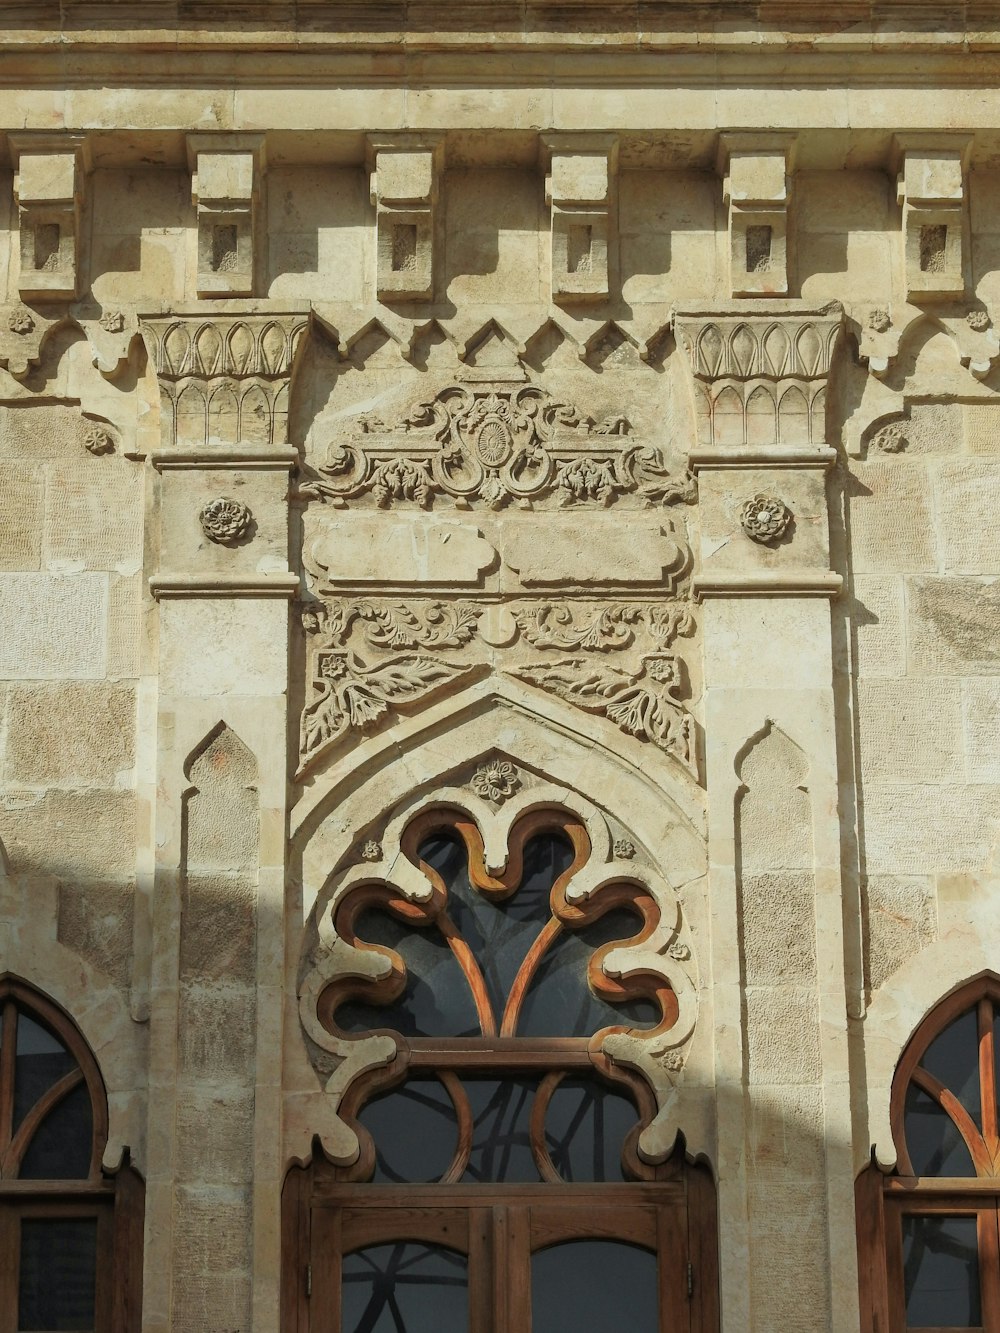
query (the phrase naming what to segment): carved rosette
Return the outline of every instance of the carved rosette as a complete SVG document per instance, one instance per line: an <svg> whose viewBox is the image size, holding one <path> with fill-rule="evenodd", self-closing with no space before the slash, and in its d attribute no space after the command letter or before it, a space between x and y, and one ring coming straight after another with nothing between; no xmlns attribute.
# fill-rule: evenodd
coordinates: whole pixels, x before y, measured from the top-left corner
<svg viewBox="0 0 1000 1333"><path fill-rule="evenodd" d="M752 540L760 544L769 544L779 540L787 531L793 517L791 510L780 498L772 495L757 494L744 503L740 512L740 523L745 534Z"/></svg>
<svg viewBox="0 0 1000 1333"><path fill-rule="evenodd" d="M253 515L248 506L241 501L228 497L219 497L207 503L200 512L199 519L204 534L211 541L218 544L231 545L243 540L250 532L253 522Z"/></svg>
<svg viewBox="0 0 1000 1333"><path fill-rule="evenodd" d="M843 311L836 302L815 310L783 301L780 306L718 312L680 311L675 318L675 332L691 369L699 444L704 447L820 447L826 443L826 382L842 330Z"/></svg>
<svg viewBox="0 0 1000 1333"><path fill-rule="evenodd" d="M356 417L347 434L329 440L324 457L301 485L299 494L345 506L350 501L386 509L404 502L427 508L437 499L449 499L466 507L477 503L496 510L512 502L547 501L562 507L586 503L608 506L630 495L647 505L664 505L693 498L693 484L684 467L664 453L662 447L632 438L629 420L617 413L596 422L533 384L510 387L453 385L411 408L393 428L369 412Z"/></svg>
<svg viewBox="0 0 1000 1333"><path fill-rule="evenodd" d="M291 368L307 326L307 318L302 312L267 316L168 316L144 318L140 328L159 382L161 394L161 442L166 449L175 445L195 450L218 445L273 449L287 443L288 385Z"/></svg>

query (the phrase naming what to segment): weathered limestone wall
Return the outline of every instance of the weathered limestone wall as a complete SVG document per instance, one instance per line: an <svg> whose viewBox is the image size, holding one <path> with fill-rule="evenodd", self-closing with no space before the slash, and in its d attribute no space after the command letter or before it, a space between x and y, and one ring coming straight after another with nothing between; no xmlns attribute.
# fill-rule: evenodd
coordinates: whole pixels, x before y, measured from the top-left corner
<svg viewBox="0 0 1000 1333"><path fill-rule="evenodd" d="M998 609L1000 196L1000 97L994 34L928 18L930 36L858 11L788 37L748 8L746 32L669 5L610 35L604 13L463 8L467 26L424 12L419 26L372 5L342 33L326 7L291 6L273 29L163 6L7 5L0 63L0 665L0 962L62 1002L94 1045L112 1101L111 1165L127 1143L146 1180L145 1333L278 1329L281 1180L319 1133L333 1157L350 1155L335 1051L316 1016L316 988L336 972L322 938L334 872L366 874L395 854L403 812L448 793L502 845L503 819L474 783L483 763L510 763L518 792L502 817L537 800L563 802L678 915L660 950L689 1024L643 1066L659 1105L644 1148L662 1158L680 1129L718 1181L724 1333L852 1333L859 1326L852 1180L872 1152L891 1163L886 1093L900 1049L929 1005L1000 956L996 812L1000 773L1000 614Z"/></svg>

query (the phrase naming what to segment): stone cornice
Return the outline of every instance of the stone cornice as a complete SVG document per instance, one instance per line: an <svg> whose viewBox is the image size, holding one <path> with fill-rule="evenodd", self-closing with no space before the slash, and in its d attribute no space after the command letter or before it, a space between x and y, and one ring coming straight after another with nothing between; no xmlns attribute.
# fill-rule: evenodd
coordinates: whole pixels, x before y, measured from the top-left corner
<svg viewBox="0 0 1000 1333"><path fill-rule="evenodd" d="M162 0L6 0L0 18L5 43L63 52L68 43L134 49L149 45L165 53L176 47L219 49L266 45L269 51L333 46L356 51L438 50L456 46L490 52L520 48L571 49L580 56L579 34L603 35L615 53L658 49L752 51L758 58L770 49L808 52L810 47L879 51L895 46L905 49L996 49L1000 6L993 0L972 0L951 4L937 0L879 3L863 0L834 7L811 0L707 0L704 4L685 0L635 0L609 8L604 0L509 0L505 3L400 0Z"/></svg>

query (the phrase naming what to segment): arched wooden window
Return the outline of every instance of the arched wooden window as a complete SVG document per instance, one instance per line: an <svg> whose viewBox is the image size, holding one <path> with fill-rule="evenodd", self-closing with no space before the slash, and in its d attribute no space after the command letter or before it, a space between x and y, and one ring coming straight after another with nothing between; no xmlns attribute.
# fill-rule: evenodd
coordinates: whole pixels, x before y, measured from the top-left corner
<svg viewBox="0 0 1000 1333"><path fill-rule="evenodd" d="M340 1110L359 1134L361 1153L352 1165L336 1166L317 1156L308 1168L291 1172L285 1188L286 1266L285 1327L306 1333L572 1333L618 1323L625 1310L631 1333L716 1329L718 1324L714 1192L708 1173L685 1163L683 1145L667 1163L651 1164L639 1152L639 1133L656 1111L646 1080L603 1053L607 1033L666 1033L677 1016L677 996L653 970L613 977L600 966L610 950L647 939L659 923L659 907L636 883L610 884L580 903L566 893L591 851L585 825L563 812L544 810L523 815L513 826L504 874L489 875L478 828L457 812L431 811L408 824L400 849L428 877L430 893L418 903L372 881L348 893L335 913L336 934L355 949L379 953L386 962L375 980L347 974L327 987L319 1003L323 1026L345 1038L389 1034L395 1057L355 1079Z"/></svg>
<svg viewBox="0 0 1000 1333"><path fill-rule="evenodd" d="M885 1177L872 1168L858 1179L858 1210L863 1303L869 1329L889 1331L980 1329L1000 1333L1000 1242L997 1237L1000 1202L1000 1133L997 1084L1000 1049L1000 982L982 977L948 997L927 1016L906 1046L893 1082L890 1108L898 1163L896 1173Z"/></svg>
<svg viewBox="0 0 1000 1333"><path fill-rule="evenodd" d="M57 1005L27 984L9 977L0 977L0 1333L54 1333L58 1330L78 1330L90 1333L132 1333L140 1327L142 1184L126 1163L112 1178L103 1174L101 1164L108 1137L107 1097L97 1063L78 1029Z"/></svg>

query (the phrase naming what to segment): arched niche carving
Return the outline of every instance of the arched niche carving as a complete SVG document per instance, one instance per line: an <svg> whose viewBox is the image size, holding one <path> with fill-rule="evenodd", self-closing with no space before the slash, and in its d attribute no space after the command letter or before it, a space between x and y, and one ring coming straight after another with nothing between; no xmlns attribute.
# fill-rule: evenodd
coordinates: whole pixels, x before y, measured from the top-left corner
<svg viewBox="0 0 1000 1333"><path fill-rule="evenodd" d="M469 836L481 846L482 876L499 881L507 871L511 841L520 820L571 821L589 846L586 862L575 870L566 899L582 905L623 885L649 897L655 920L642 938L607 952L600 962L608 979L636 974L654 978L674 996L669 1021L647 1032L609 1031L601 1039L602 1057L639 1073L655 1099L655 1112L642 1131L639 1150L650 1161L665 1159L682 1123L690 1150L705 1151L711 1130L689 1122L683 1110L682 1070L695 1069L693 1084L710 1080L710 1021L698 1015L711 1002L696 960L709 952L696 938L707 929L707 905L696 887L706 870L701 795L692 779L666 757L648 771L571 730L494 699L482 698L477 706L422 719L387 749L373 737L366 755L353 754L350 769L343 760L316 778L293 840L302 877L305 931L298 985L299 1014L311 1058L313 1087L318 1074L325 1090L306 1097L306 1061L298 1070L288 1144L291 1153L305 1158L314 1131L333 1160L349 1163L359 1152L358 1138L339 1112L353 1079L396 1058L398 1043L383 1030L359 1040L336 1035L323 1020L323 993L342 976L377 979L386 958L352 945L338 929L338 913L353 891L382 891L419 912L434 890L408 845L408 828L437 811L467 826ZM516 776L510 790L493 793L476 778L490 763L507 765ZM696 1121L703 1112L696 1094L691 1101ZM404 783L411 789L401 802L397 796Z"/></svg>

